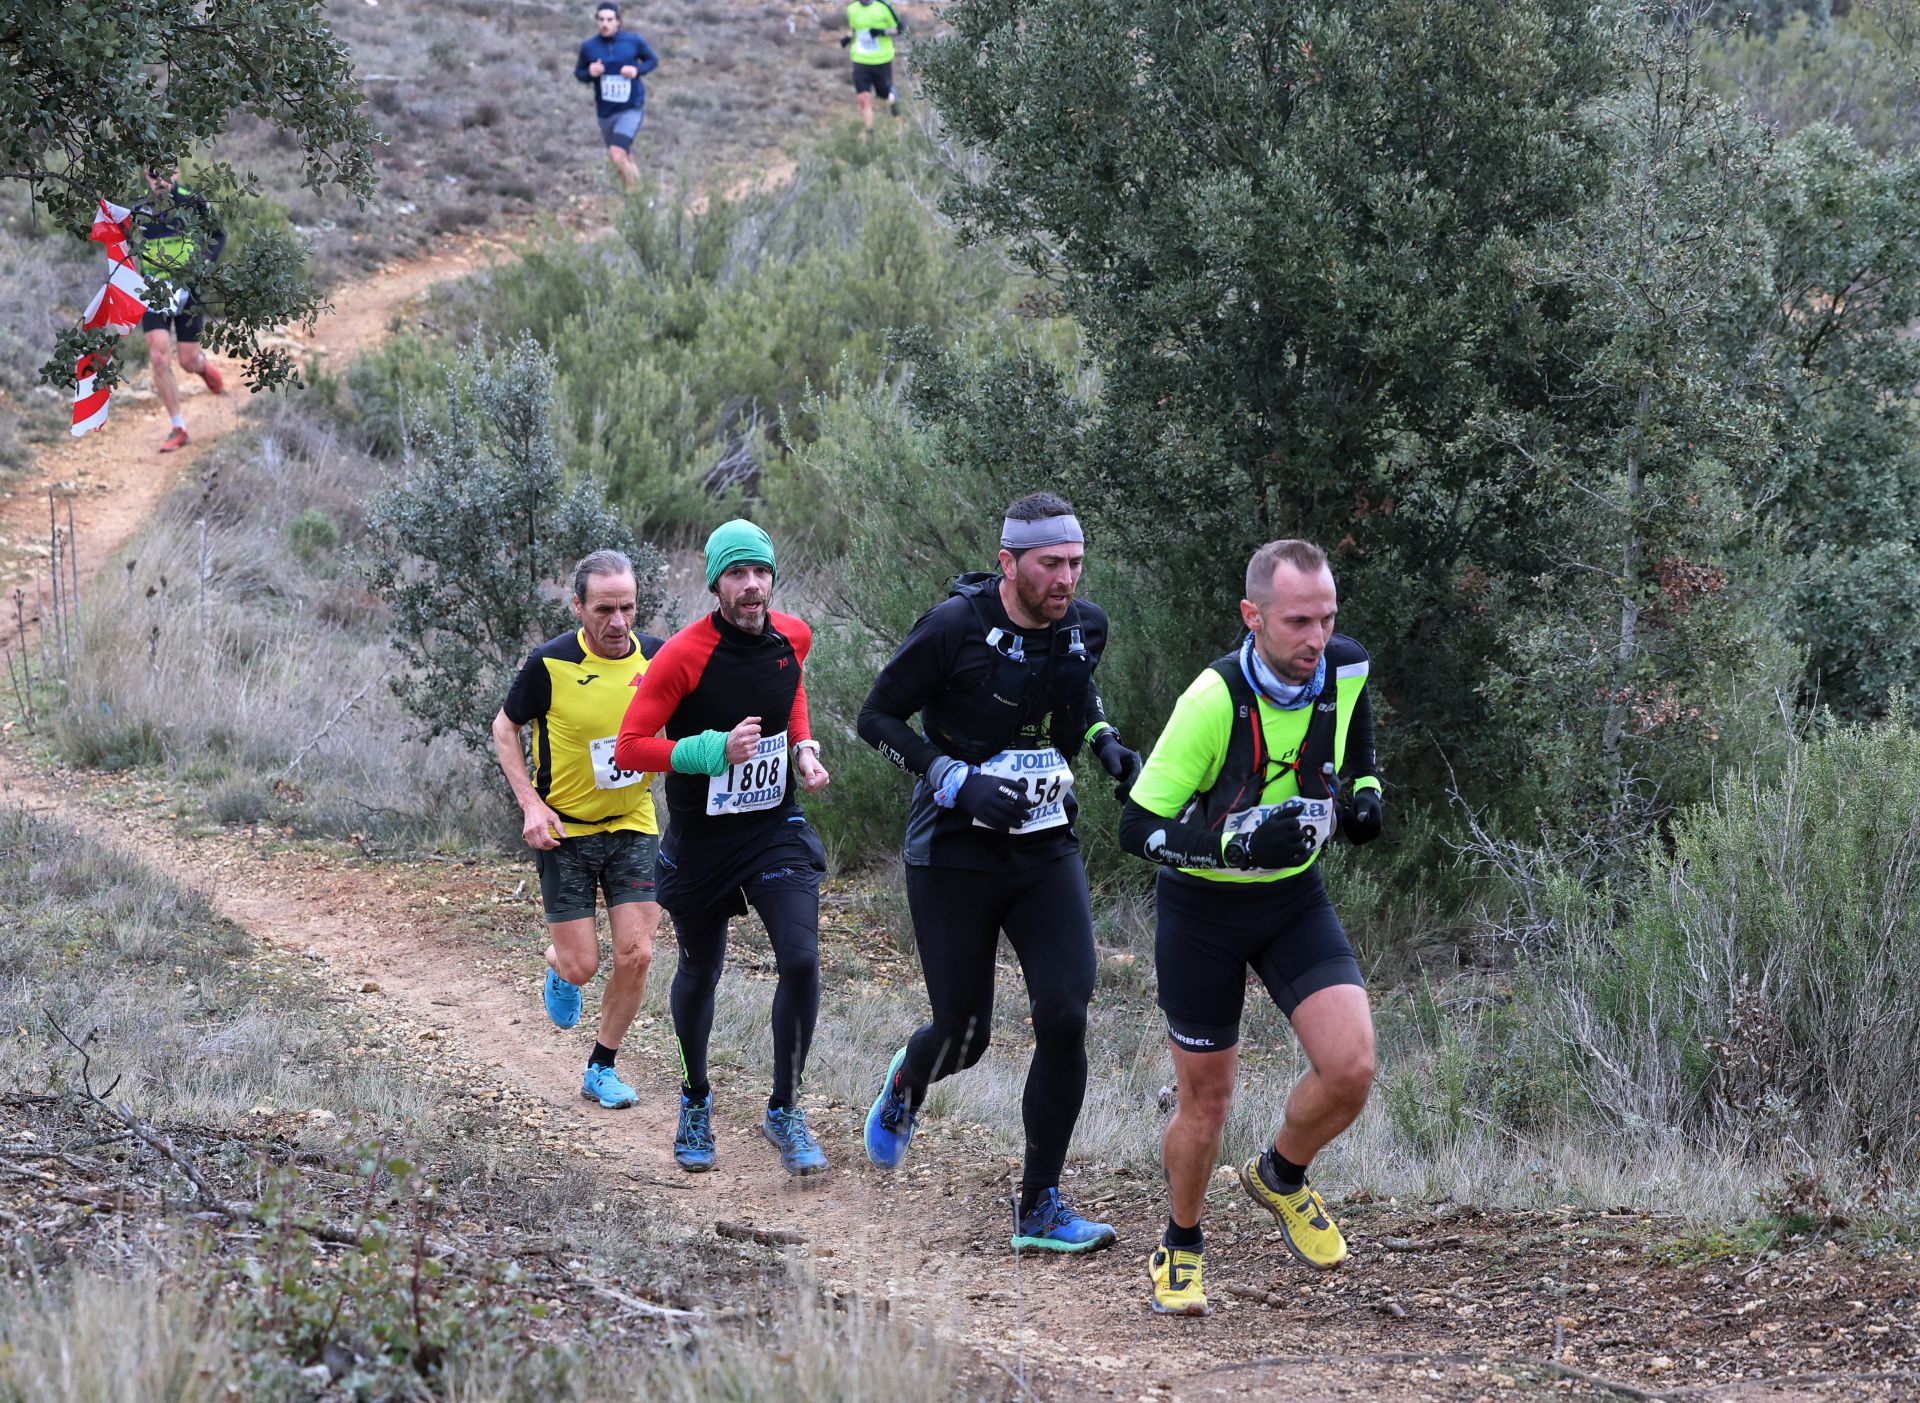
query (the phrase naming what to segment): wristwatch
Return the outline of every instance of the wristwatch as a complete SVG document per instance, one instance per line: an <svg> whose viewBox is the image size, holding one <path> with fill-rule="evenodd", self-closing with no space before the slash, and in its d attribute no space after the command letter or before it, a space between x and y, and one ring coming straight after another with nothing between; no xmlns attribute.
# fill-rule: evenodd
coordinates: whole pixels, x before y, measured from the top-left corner
<svg viewBox="0 0 1920 1403"><path fill-rule="evenodd" d="M1248 835L1242 832L1236 832L1228 837L1223 846L1223 860L1227 866L1244 870L1253 866Z"/></svg>

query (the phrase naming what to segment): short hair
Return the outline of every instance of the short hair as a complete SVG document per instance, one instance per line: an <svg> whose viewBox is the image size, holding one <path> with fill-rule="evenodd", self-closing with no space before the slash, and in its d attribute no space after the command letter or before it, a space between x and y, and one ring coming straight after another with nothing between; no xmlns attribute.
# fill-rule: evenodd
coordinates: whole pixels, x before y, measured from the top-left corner
<svg viewBox="0 0 1920 1403"><path fill-rule="evenodd" d="M1061 497L1051 492L1039 491L1018 498L1006 508L1004 516L1009 519L1023 521L1035 521L1057 516L1075 514L1072 506Z"/></svg>
<svg viewBox="0 0 1920 1403"><path fill-rule="evenodd" d="M1270 542L1258 548L1249 561L1245 578L1246 598L1258 603L1272 598L1272 577L1277 566L1284 562L1304 573L1315 572L1328 566L1325 550L1310 542L1299 539L1282 539Z"/></svg>
<svg viewBox="0 0 1920 1403"><path fill-rule="evenodd" d="M572 594L575 601L584 605L590 578L609 577L635 574L632 563L626 554L617 550L605 549L595 551L580 559L573 572Z"/></svg>
<svg viewBox="0 0 1920 1403"><path fill-rule="evenodd" d="M613 0L600 0L600 3L596 4L593 11L596 17L603 11L611 11L618 19L621 15L620 5Z"/></svg>

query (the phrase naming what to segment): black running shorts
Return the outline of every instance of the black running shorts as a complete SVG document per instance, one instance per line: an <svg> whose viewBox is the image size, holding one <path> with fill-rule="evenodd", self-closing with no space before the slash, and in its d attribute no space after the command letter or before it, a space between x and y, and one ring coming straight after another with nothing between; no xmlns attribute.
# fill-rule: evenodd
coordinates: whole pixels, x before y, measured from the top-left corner
<svg viewBox="0 0 1920 1403"><path fill-rule="evenodd" d="M1179 1045L1200 1052L1224 1050L1237 1045L1248 969L1255 971L1287 1017L1308 995L1339 984L1365 986L1356 959L1315 866L1296 876L1271 882L1233 883L1210 881L1163 870L1157 876L1156 966L1159 1006L1167 1016L1171 1038Z"/></svg>
<svg viewBox="0 0 1920 1403"><path fill-rule="evenodd" d="M555 849L535 851L546 921L554 923L595 917L597 893L602 893L609 908L623 903L655 901L655 862L660 839L656 836L625 829L563 838Z"/></svg>
<svg viewBox="0 0 1920 1403"><path fill-rule="evenodd" d="M886 100L893 95L892 62L875 64L854 63L852 77L853 88L856 94L872 93L881 100Z"/></svg>
<svg viewBox="0 0 1920 1403"><path fill-rule="evenodd" d="M144 312L140 321L140 330L144 332L156 330L170 331L176 344L196 344L200 341L204 323L204 311L197 299L189 301L187 310L177 316L165 310Z"/></svg>

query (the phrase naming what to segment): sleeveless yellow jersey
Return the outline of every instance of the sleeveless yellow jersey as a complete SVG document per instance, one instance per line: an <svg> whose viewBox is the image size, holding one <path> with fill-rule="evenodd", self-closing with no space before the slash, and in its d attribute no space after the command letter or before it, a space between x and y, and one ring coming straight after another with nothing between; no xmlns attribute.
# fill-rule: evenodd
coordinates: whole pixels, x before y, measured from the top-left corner
<svg viewBox="0 0 1920 1403"><path fill-rule="evenodd" d="M536 791L565 822L568 837L616 829L658 834L650 774L619 769L614 760L614 744L634 690L663 641L648 634L634 634L628 656L614 661L596 656L586 646L584 629L554 638L535 650L515 678L502 709L514 725L532 725L532 776Z"/></svg>

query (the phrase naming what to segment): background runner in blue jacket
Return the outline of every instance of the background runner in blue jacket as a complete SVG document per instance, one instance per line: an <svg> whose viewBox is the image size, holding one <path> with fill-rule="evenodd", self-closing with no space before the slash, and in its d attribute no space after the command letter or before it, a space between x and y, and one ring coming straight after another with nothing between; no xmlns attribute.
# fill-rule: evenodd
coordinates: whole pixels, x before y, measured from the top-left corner
<svg viewBox="0 0 1920 1403"><path fill-rule="evenodd" d="M620 8L610 0L606 0L595 8L597 34L581 43L574 74L579 81L595 85L596 116L610 158L628 189L636 186L641 178L629 152L644 117L645 89L641 79L658 66L658 56L638 33L622 30Z"/></svg>

